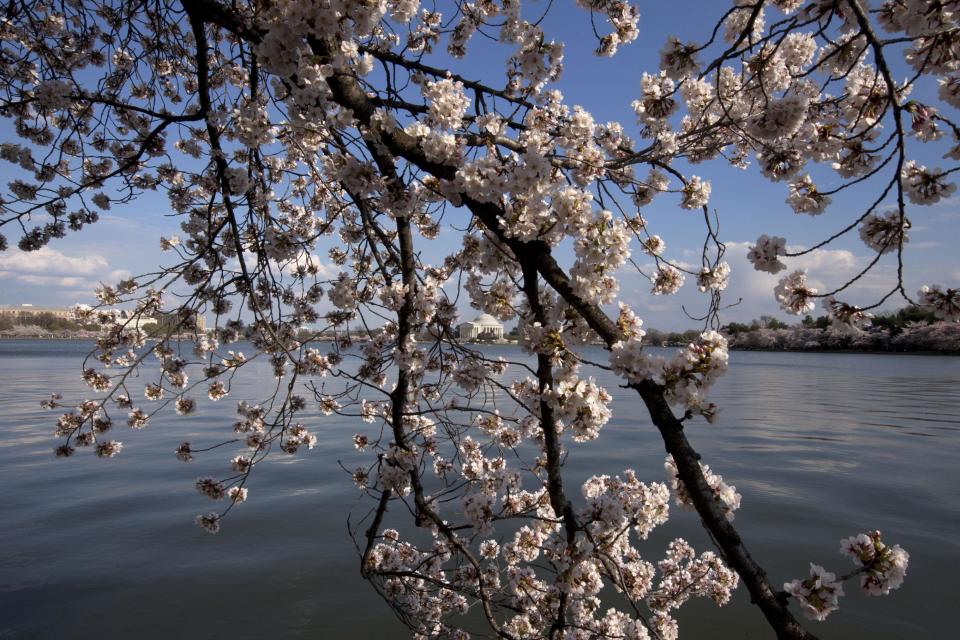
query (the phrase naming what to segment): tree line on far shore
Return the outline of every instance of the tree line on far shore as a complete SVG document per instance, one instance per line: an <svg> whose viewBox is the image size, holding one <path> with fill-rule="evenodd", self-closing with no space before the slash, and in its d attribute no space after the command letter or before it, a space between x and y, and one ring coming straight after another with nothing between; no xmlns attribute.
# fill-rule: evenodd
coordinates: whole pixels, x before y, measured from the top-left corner
<svg viewBox="0 0 960 640"><path fill-rule="evenodd" d="M99 326L94 324L86 325L54 315L50 313L41 313L39 314L24 314L13 317L0 317L0 333L13 335L34 336L46 336L52 334L81 334L86 331L95 336Z"/></svg>
<svg viewBox="0 0 960 640"><path fill-rule="evenodd" d="M13 317L0 317L0 335L7 337L57 337L74 338L97 337L100 327L96 324L84 324L57 316L52 313L33 313L20 315ZM156 323L143 325L142 328L149 338L157 337L169 332L171 319L161 318Z"/></svg>
<svg viewBox="0 0 960 640"><path fill-rule="evenodd" d="M721 332L728 337L731 348L759 350L834 350L960 353L960 323L938 321L931 311L910 305L891 313L879 314L872 318L869 326L859 331L848 326L838 327L826 316L805 316L799 324L790 325L770 316L764 315L747 323L732 322L722 327ZM36 314L0 318L0 334L9 337L84 337L96 331L96 326L85 325L50 314ZM696 340L699 329L673 333L651 328L643 339L647 344L658 347L684 345ZM162 323L144 325L143 329L149 337L155 337L169 329ZM517 339L516 330L511 330L507 337Z"/></svg>
<svg viewBox="0 0 960 640"><path fill-rule="evenodd" d="M959 323L939 321L929 310L910 305L893 312L879 314L872 318L869 325L861 329L835 325L828 316L805 316L800 323L790 325L770 316L763 316L748 323L732 322L722 327L721 332L727 336L731 348L761 350L842 350L898 352L933 352L960 353L960 327ZM656 346L667 346L690 343L700 331L668 332L651 329L644 338L647 343Z"/></svg>
<svg viewBox="0 0 960 640"><path fill-rule="evenodd" d="M767 314L746 323L732 322L722 326L720 330L727 338L731 348L751 350L835 350L901 352L931 352L960 353L960 323L939 321L931 311L917 306L909 306L872 317L869 325L858 330L846 325L838 326L826 315L815 317L807 314L799 323L791 325ZM695 341L702 332L698 329L683 331L664 331L657 329L648 329L643 339L645 344L658 347L683 346ZM505 337L515 340L520 336L515 327Z"/></svg>

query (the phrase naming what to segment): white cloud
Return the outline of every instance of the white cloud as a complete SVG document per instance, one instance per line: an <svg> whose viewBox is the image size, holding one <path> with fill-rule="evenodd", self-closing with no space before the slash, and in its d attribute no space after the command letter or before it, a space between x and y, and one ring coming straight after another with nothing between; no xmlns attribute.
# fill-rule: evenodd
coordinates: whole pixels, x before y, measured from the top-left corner
<svg viewBox="0 0 960 640"><path fill-rule="evenodd" d="M62 288L70 288L81 287L88 281L81 277L69 276L60 276L30 275L22 274L15 277L23 283L41 286L50 286Z"/></svg>
<svg viewBox="0 0 960 640"><path fill-rule="evenodd" d="M45 276L54 275L87 276L106 271L108 267L108 261L102 256L94 254L78 257L68 256L49 247L43 247L37 251L27 252L13 250L0 254L0 274L6 275L13 274L41 274Z"/></svg>
<svg viewBox="0 0 960 640"><path fill-rule="evenodd" d="M746 257L752 242L725 242L726 250L724 258L731 266L730 286L723 292L723 305L740 303L721 312L722 322L745 321L764 315L772 315L791 322L796 320L780 310L773 293L776 283L786 272L775 275L755 270ZM696 290L695 278L689 276L678 294L674 296L652 296L646 283L638 284L639 275L624 272L621 276L623 297L646 321L647 326L665 329L689 328L695 323L684 315L684 309L696 317L706 309L707 298ZM783 259L789 270L803 269L807 270L808 284L822 292L830 291L844 284L859 274L875 256L868 252L861 256L847 249L817 249L802 256ZM896 281L896 271L890 257L885 257L872 270L841 295L842 299L857 304L873 303L892 288ZM788 247L791 252L800 251L803 247Z"/></svg>
<svg viewBox="0 0 960 640"><path fill-rule="evenodd" d="M131 275L125 270L111 270L108 260L102 254L88 253L81 255L69 255L49 247L44 247L36 251L26 252L12 249L0 254L0 281L4 282L3 303L14 303L29 302L43 304L71 304L79 300L89 300L100 282L114 283Z"/></svg>
<svg viewBox="0 0 960 640"><path fill-rule="evenodd" d="M110 283L118 282L122 280L130 278L132 275L131 271L124 269L111 270L104 280Z"/></svg>
<svg viewBox="0 0 960 640"><path fill-rule="evenodd" d="M332 263L325 263L318 254L298 254L295 258L280 264L273 260L269 261L271 268L285 275L292 275L299 265L307 266L311 264L317 268L317 275L319 279L334 279L341 273L342 268ZM257 252L243 251L244 262L248 269L252 270L254 265L258 264L259 258ZM234 256L225 263L226 270L240 271L240 261Z"/></svg>
<svg viewBox="0 0 960 640"><path fill-rule="evenodd" d="M325 263L319 255L313 254L308 255L302 254L298 254L296 258L286 263L283 269L285 273L293 273L299 265L307 266L312 265L317 268L317 274L319 279L332 279L337 277L341 273L342 268L332 263ZM252 261L256 262L256 257L254 253Z"/></svg>
<svg viewBox="0 0 960 640"><path fill-rule="evenodd" d="M875 254L858 255L846 249L818 249L802 256L782 259L788 270L776 275L756 271L746 258L746 252L752 243L742 242L729 242L727 255L733 270L730 287L725 293L725 298L731 302L743 297L743 303L730 319L745 320L763 313L788 318L779 308L774 298L773 289L783 275L797 269L807 270L807 283L822 294L837 289L859 275L874 258ZM897 281L896 266L891 256L884 256L870 271L837 296L844 301L862 305L874 303L892 289ZM796 252L802 248L788 247L789 251ZM821 313L819 306L813 315Z"/></svg>
<svg viewBox="0 0 960 640"><path fill-rule="evenodd" d="M843 249L828 250L824 249L817 249L804 255L787 259L791 268L803 268L811 271L828 270L835 273L852 271L857 268L858 258L851 251ZM788 251L795 252L801 249L796 247L788 247Z"/></svg>

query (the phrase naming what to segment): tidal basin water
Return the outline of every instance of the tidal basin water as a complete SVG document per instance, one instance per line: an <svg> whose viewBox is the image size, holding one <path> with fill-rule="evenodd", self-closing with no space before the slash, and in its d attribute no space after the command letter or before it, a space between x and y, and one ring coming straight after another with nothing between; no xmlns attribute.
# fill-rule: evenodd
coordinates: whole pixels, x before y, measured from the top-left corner
<svg viewBox="0 0 960 640"><path fill-rule="evenodd" d="M77 375L89 344L65 341L2 341L0 353L0 638L96 639L209 638L404 638L410 636L359 574L357 553L349 536L347 518L360 519L369 509L336 461L351 469L362 461L349 442L358 425L347 419L314 415L307 421L320 440L314 451L273 459L251 477L249 502L234 509L216 537L193 525L194 514L211 510L211 503L192 488L196 476L224 474L228 452L211 454L185 465L172 455L179 441L214 442L229 434L236 400L265 398L273 381L267 364L254 362L221 403L201 402L197 415L157 417L143 432L114 427L125 448L117 458L104 461L83 450L67 461L53 458L55 413L41 409L38 403L54 390L69 398L86 393ZM960 549L960 357L733 352L730 371L711 395L723 407L717 424L691 423L687 433L708 463L744 496L735 521L755 558L767 568L775 584L806 575L811 560L839 573L853 566L838 553L840 538L877 528L911 553L905 586L887 598L867 598L850 582L840 608L826 623L809 622L810 629L825 639L955 638ZM597 377L614 394L614 417L594 443L572 446L565 473L571 492L589 475L635 469L642 480L663 480L663 446L639 400L603 374ZM689 604L679 614L681 638L770 638L771 634L741 586L731 605ZM695 515L673 509L671 519L642 547L648 560L657 561L668 539L682 535L702 551L710 544ZM489 348L491 355L520 358L519 349Z"/></svg>

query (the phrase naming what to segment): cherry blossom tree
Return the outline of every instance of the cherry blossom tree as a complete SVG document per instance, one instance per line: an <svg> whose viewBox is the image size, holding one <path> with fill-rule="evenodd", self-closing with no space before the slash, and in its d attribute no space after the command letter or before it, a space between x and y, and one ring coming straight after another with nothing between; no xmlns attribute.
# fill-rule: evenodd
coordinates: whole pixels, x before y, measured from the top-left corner
<svg viewBox="0 0 960 640"><path fill-rule="evenodd" d="M267 456L300 454L317 441L301 418L308 405L357 420L354 444L370 461L350 474L373 508L356 532L362 573L418 637L467 638L459 614L478 609L493 636L505 638L676 638L675 609L697 596L723 605L741 583L778 638L814 638L796 614L820 621L838 606L845 580L856 578L867 595L887 594L904 580L908 554L871 531L841 542L855 565L844 575L812 563L809 577L776 583L753 558L733 522L741 497L695 450L685 427L717 413L707 391L727 367L727 344L719 329L722 293L732 277L711 199L710 167L724 162L785 187L785 209L815 217L842 191L869 184L871 197L827 238L810 248L793 248L783 237L761 234L748 255L755 268L777 274L795 259L856 232L876 256L858 276L817 292L802 270L790 270L773 293L786 311L803 316L820 300L838 323L863 324L874 308L897 296L929 307L945 321L960 320L960 290L930 284L913 299L905 286L903 254L913 210L951 195L956 168L920 165L915 149L941 146L946 161L960 160L960 130L949 114L960 105L960 2L929 0L739 0L721 8L712 31L664 39L659 66L641 76L632 123L597 122L586 107L569 104L557 88L565 47L541 26L553 3L487 0L422 3L418 0L59 0L5 3L0 22L0 110L13 132L0 151L16 172L0 199L0 227L26 252L97 222L99 213L153 191L166 193L183 233L159 240L170 257L157 271L100 287L94 307L77 308L78 319L100 324L100 336L82 375L93 394L73 404L53 395L46 406L65 408L56 426L60 457L85 447L106 458L122 454L114 421L142 430L163 409L189 417L204 396L216 402L231 394L231 379L253 359L269 360L276 375L269 403L238 399L236 423L223 441L179 444L177 458L224 455L223 477L198 479L196 489L224 507L196 519L211 533L248 497L248 480ZM589 372L612 370L646 407L666 446L666 482L642 481L630 470L603 470L576 489L565 483L563 460L603 432L611 398ZM620 297L618 275L633 268L650 280L652 295L674 295L689 277L704 294L703 335L668 359L644 350L642 321ZM596 55L626 57L638 35L639 8L624 0L578 0L584 38L596 37ZM459 340L455 330L460 293L478 310L517 324L526 361L495 360ZM702 218L702 262L694 268L674 257L641 212L656 198ZM697 511L716 548L699 552L677 538L657 558L641 554L640 543L668 518L670 504ZM497 42L507 62L497 83L459 74L478 37ZM860 307L839 300L884 259L897 265L888 292ZM175 320L160 341L148 344L137 320L163 312ZM424 247L456 232L456 249L432 265L424 261ZM148 359L159 359L160 373L145 386L133 380ZM581 345L604 344L609 362L586 361ZM326 245L340 275L328 277L315 251ZM938 84L938 99L914 99L926 84ZM813 177L831 174L841 182L821 190ZM240 340L253 344L254 355L229 349ZM410 516L397 528L387 527L388 514ZM212 329L200 331L198 313L213 318Z"/></svg>

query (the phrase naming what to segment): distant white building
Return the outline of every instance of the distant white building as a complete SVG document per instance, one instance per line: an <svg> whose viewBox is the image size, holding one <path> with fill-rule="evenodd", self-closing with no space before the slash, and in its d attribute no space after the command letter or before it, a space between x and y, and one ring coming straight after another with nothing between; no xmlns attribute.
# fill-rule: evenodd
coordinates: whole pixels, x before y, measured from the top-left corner
<svg viewBox="0 0 960 640"><path fill-rule="evenodd" d="M158 323L157 319L153 316L137 315L125 310L121 310L120 317L123 324L128 328L142 329L148 325L157 325Z"/></svg>
<svg viewBox="0 0 960 640"><path fill-rule="evenodd" d="M179 323L182 332L189 333L194 331L205 332L205 319L203 315L197 312L189 312L185 318L181 318L177 311L168 312L138 313L128 310L120 310L119 318L126 328L142 329L149 325L157 325L162 323L169 327ZM19 319L24 320L41 316L51 316L58 319L76 322L76 318L74 308L46 307L40 307L29 304L23 304L16 306L4 305L0 306L0 317L14 320Z"/></svg>
<svg viewBox="0 0 960 640"><path fill-rule="evenodd" d="M472 321L463 323L458 326L458 332L459 338L464 340L487 339L502 339L504 335L503 325L490 315L483 313Z"/></svg>
<svg viewBox="0 0 960 640"><path fill-rule="evenodd" d="M18 306L4 306L0 307L0 317L10 318L27 317L32 317L44 315L52 316L59 319L70 320L74 320L74 314L72 308L37 307L31 304L22 304Z"/></svg>

